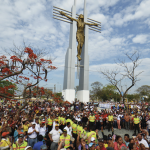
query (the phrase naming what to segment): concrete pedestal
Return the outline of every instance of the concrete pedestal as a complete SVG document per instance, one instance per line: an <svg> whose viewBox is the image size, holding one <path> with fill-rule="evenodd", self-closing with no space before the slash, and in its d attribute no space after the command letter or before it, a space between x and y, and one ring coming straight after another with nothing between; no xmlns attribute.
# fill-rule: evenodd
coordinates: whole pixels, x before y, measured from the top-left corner
<svg viewBox="0 0 150 150"><path fill-rule="evenodd" d="M89 90L81 90L77 92L77 100L79 100L81 102L89 102Z"/></svg>
<svg viewBox="0 0 150 150"><path fill-rule="evenodd" d="M71 103L75 100L75 90L71 89L67 89L62 91L62 96L64 97L64 101L67 101Z"/></svg>

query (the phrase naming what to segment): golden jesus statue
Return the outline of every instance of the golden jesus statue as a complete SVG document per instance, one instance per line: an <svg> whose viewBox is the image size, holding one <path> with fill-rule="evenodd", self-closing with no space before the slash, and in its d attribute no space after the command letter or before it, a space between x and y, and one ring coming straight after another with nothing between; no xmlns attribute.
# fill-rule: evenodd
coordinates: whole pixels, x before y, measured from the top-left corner
<svg viewBox="0 0 150 150"><path fill-rule="evenodd" d="M81 56L82 48L83 45L85 40L84 31L85 25L94 26L98 26L98 24L94 23L92 24L84 22L84 17L81 13L78 18L79 19L75 19L65 14L64 12L60 11L60 14L67 17L68 18L72 21L76 21L77 23L77 28L76 37L78 44L77 48L78 54L77 55L79 62L81 60Z"/></svg>

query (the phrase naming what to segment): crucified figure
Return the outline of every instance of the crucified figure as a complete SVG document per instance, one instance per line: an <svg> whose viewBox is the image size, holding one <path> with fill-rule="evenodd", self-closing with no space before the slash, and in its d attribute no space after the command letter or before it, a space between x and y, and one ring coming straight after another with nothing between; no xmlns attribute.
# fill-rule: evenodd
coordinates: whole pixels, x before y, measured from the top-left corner
<svg viewBox="0 0 150 150"><path fill-rule="evenodd" d="M94 23L92 24L84 22L84 17L81 13L78 18L78 19L73 18L64 13L65 12L60 11L60 14L67 17L68 18L72 21L76 21L77 23L77 28L76 37L78 44L77 48L78 54L77 55L79 62L81 60L81 56L82 48L83 45L85 40L84 31L85 25L94 26L98 26L98 24Z"/></svg>

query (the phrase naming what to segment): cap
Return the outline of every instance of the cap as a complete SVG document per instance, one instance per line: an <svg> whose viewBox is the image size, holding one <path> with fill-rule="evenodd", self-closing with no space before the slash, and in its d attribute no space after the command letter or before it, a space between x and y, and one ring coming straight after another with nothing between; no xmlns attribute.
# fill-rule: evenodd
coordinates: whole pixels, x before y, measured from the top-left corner
<svg viewBox="0 0 150 150"><path fill-rule="evenodd" d="M56 123L55 128L56 126L59 127L59 124L57 124Z"/></svg>
<svg viewBox="0 0 150 150"><path fill-rule="evenodd" d="M20 133L22 134L19 133L18 136L18 138L24 138L24 134Z"/></svg>
<svg viewBox="0 0 150 150"><path fill-rule="evenodd" d="M85 125L84 128L89 126Z"/></svg>
<svg viewBox="0 0 150 150"><path fill-rule="evenodd" d="M32 125L37 124L34 122L32 122Z"/></svg>
<svg viewBox="0 0 150 150"><path fill-rule="evenodd" d="M112 137L108 137L108 140L112 140Z"/></svg>
<svg viewBox="0 0 150 150"><path fill-rule="evenodd" d="M67 132L66 128L65 130L64 128L63 132Z"/></svg>
<svg viewBox="0 0 150 150"><path fill-rule="evenodd" d="M18 135L23 134L25 134L23 132L19 132Z"/></svg>
<svg viewBox="0 0 150 150"><path fill-rule="evenodd" d="M24 150L28 150L28 148L33 148L31 146L27 146Z"/></svg>
<svg viewBox="0 0 150 150"><path fill-rule="evenodd" d="M94 137L91 137L91 142L96 140L95 139Z"/></svg>
<svg viewBox="0 0 150 150"><path fill-rule="evenodd" d="M47 146L46 145L42 145L41 147L40 145L40 149L46 150L47 148Z"/></svg>
<svg viewBox="0 0 150 150"><path fill-rule="evenodd" d="M46 122L45 119L42 119L42 123L45 123Z"/></svg>
<svg viewBox="0 0 150 150"><path fill-rule="evenodd" d="M89 146L90 147L92 147L94 143L90 143Z"/></svg>
<svg viewBox="0 0 150 150"><path fill-rule="evenodd" d="M8 132L3 132L2 135L2 137L4 137L8 135L10 133Z"/></svg>
<svg viewBox="0 0 150 150"><path fill-rule="evenodd" d="M104 139L100 138L99 137L98 142L103 142L103 140Z"/></svg>
<svg viewBox="0 0 150 150"><path fill-rule="evenodd" d="M57 118L55 121L59 121Z"/></svg>

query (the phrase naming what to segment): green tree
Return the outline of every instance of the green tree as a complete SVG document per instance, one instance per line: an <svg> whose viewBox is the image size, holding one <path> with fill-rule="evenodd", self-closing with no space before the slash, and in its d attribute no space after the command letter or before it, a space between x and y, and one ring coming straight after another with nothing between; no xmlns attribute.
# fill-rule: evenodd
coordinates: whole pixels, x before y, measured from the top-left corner
<svg viewBox="0 0 150 150"><path fill-rule="evenodd" d="M101 91L103 84L97 81L91 84L91 91L90 92L92 100L96 100L97 98L100 99L101 99Z"/></svg>
<svg viewBox="0 0 150 150"><path fill-rule="evenodd" d="M103 101L108 100L114 99L116 102L118 100L119 94L118 95L117 90L115 86L110 84L107 85L102 88L101 97L103 100Z"/></svg>
<svg viewBox="0 0 150 150"><path fill-rule="evenodd" d="M150 86L148 85L144 85L140 87L135 91L142 96L148 96L150 92Z"/></svg>
<svg viewBox="0 0 150 150"><path fill-rule="evenodd" d="M3 80L4 81L0 81L0 93L9 95L10 96L14 96L15 92L15 91L17 88L16 84L13 83L9 81Z"/></svg>
<svg viewBox="0 0 150 150"><path fill-rule="evenodd" d="M128 101L139 100L140 99L140 95L138 94L127 94L126 97L128 100Z"/></svg>
<svg viewBox="0 0 150 150"><path fill-rule="evenodd" d="M58 93L54 94L60 97L62 96L62 92L58 92L60 93Z"/></svg>
<svg viewBox="0 0 150 150"><path fill-rule="evenodd" d="M104 85L103 90L106 90L110 92L116 92L117 90L117 89L114 85L110 84L109 84L105 86Z"/></svg>

